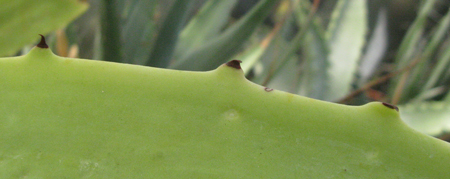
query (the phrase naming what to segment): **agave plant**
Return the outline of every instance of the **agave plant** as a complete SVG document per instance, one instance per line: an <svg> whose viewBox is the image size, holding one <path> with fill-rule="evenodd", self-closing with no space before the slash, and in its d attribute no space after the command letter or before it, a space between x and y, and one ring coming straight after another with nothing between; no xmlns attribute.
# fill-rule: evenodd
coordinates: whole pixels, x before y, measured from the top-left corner
<svg viewBox="0 0 450 179"><path fill-rule="evenodd" d="M381 178L396 176L402 178L443 178L448 175L449 144L416 132L405 125L399 117L416 129L431 135L442 135L448 128L447 92L448 40L445 33L450 22L448 12L441 18L436 26L426 26L427 17L437 2L433 0L422 2L418 15L401 44L395 59L396 68L385 76L378 76L377 67L383 58L383 47L376 46L378 40L385 38L386 10L375 11L376 23L369 29L368 1L362 0L340 0L331 5L333 13L324 13L327 2L295 0L262 0L254 5L241 17L230 18L230 14L242 2L234 0L184 1L91 1L89 10L76 21L70 22L88 8L87 4L72 0L35 2L23 1L1 2L7 11L0 18L8 20L0 31L4 33L0 54L11 55L21 49L24 56L0 59L1 106L0 113L2 146L1 157L4 162L3 178L32 177L137 177L141 176L198 178L275 177L328 177ZM36 38L37 33L45 34L53 50L60 55L191 71L178 71L106 62L57 57L48 49L44 40L27 54L31 47L22 47ZM381 83L389 86L378 99L400 105L400 109L388 103L373 102L359 107L345 106L294 95L298 94L322 100L359 104L369 100L372 87ZM17 15L25 10L34 16ZM43 11L42 6L51 7L51 11ZM14 29L32 29L25 33Z"/></svg>

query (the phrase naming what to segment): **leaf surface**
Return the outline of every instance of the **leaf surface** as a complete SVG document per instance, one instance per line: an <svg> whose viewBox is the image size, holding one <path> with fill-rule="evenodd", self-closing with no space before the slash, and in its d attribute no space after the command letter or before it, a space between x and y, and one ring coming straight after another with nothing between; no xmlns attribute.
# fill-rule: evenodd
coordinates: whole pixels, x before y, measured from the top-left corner
<svg viewBox="0 0 450 179"><path fill-rule="evenodd" d="M262 87L246 80L242 71L236 68L238 63L225 64L212 71L204 72L179 71L98 61L56 57L49 49L34 48L25 56L0 59L0 140L1 178L63 178L68 177L89 178L288 178L444 178L450 175L450 144L417 132L404 124L393 106L376 102L360 106L346 106L312 99Z"/></svg>

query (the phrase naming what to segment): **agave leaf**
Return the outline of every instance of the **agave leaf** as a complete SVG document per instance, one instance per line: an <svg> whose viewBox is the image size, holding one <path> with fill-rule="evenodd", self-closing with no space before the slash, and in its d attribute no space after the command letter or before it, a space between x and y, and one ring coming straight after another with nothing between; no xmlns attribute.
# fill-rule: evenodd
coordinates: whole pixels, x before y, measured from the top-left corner
<svg viewBox="0 0 450 179"><path fill-rule="evenodd" d="M101 10L100 9L101 15L101 31L102 51L102 55L101 60L108 61L117 62L121 62L123 58L122 55L120 32L121 22L120 24L118 9L121 7L117 1L106 0L102 0L102 2L100 6Z"/></svg>
<svg viewBox="0 0 450 179"><path fill-rule="evenodd" d="M253 80L260 84L265 85L272 81L272 78L278 74L281 70L291 59L301 47L301 43L305 37L305 35L309 28L311 24L312 20L309 20L302 25L302 29L298 32L297 31L295 35L290 41L286 41L285 38L280 35L276 36L274 42L270 44L268 51L268 55L265 55L265 58L262 59L264 66L267 70L261 75L261 77ZM285 23L282 27L281 31L292 29L291 23ZM294 21L292 17L286 20L289 21ZM292 8L291 6L288 7Z"/></svg>
<svg viewBox="0 0 450 179"><path fill-rule="evenodd" d="M377 14L376 24L370 39L367 45L367 49L362 58L360 66L358 71L360 78L358 81L359 88L366 83L367 83L370 78L379 66L379 64L383 59L387 50L388 46L388 24L387 11L385 8L381 8Z"/></svg>
<svg viewBox="0 0 450 179"><path fill-rule="evenodd" d="M298 85L299 73L300 69L302 69L298 63L298 55L294 54L292 54L286 62L282 64L283 65L279 67L280 69L267 84L266 86L275 89L292 93L295 93L296 88Z"/></svg>
<svg viewBox="0 0 450 179"><path fill-rule="evenodd" d="M235 57L232 59L238 59L242 61L241 67L246 75L250 72L253 67L257 64L260 58L265 52L265 51L267 48L267 46L263 46L258 44L254 47L252 47Z"/></svg>
<svg viewBox="0 0 450 179"><path fill-rule="evenodd" d="M205 3L201 9L194 18L190 20L189 24L185 27L181 33L175 50L173 59L178 59L191 51L195 50L200 47L207 42L212 40L217 37L222 29L228 21L229 15L237 0L210 0Z"/></svg>
<svg viewBox="0 0 450 179"><path fill-rule="evenodd" d="M145 64L145 62L149 57L151 48L151 44L153 39L151 35L154 33L155 29L153 22L152 23L153 18L154 8L156 4L157 0L138 0L133 4L132 4L126 17L127 17L122 30L124 58L127 63L140 64Z"/></svg>
<svg viewBox="0 0 450 179"><path fill-rule="evenodd" d="M70 22L83 13L88 8L88 4L75 0L38 0L40 1L32 0L0 0L0 33L2 37L0 41L0 56L8 56L15 53L24 46L37 40L38 38L37 34L46 34L57 29L65 27Z"/></svg>
<svg viewBox="0 0 450 179"><path fill-rule="evenodd" d="M365 43L365 39L367 28L367 13L366 0L339 0L333 12L331 21L327 30L326 35L329 44L330 52L328 59L329 63L328 74L329 72L329 87L325 99L329 101L334 101L341 98L350 92L352 83L354 79L361 54Z"/></svg>
<svg viewBox="0 0 450 179"><path fill-rule="evenodd" d="M270 12L278 0L261 0L255 7L237 22L227 29L218 37L204 44L196 50L186 54L168 67L170 68L192 70L211 70L223 63L235 54L240 48L243 43L249 38L256 28L260 25Z"/></svg>
<svg viewBox="0 0 450 179"><path fill-rule="evenodd" d="M413 68L410 76L408 82L404 88L403 93L408 99L414 96L420 95L420 92L424 92L428 90L434 86L431 86L433 81L426 82L424 86L423 85L427 78L431 78L428 74L433 73L432 79L436 77L436 75L440 75L438 70L443 67L436 66L436 68L429 68L432 64L432 60L439 46L440 45L450 29L450 10L441 20L436 28L434 33L431 36L431 38L427 45L425 46L422 54L421 55L421 61ZM445 58L441 58L438 60L442 60ZM422 88L418 88L419 86L423 86ZM439 64L444 66L445 64Z"/></svg>
<svg viewBox="0 0 450 179"><path fill-rule="evenodd" d="M305 35L305 37L301 43L302 47L302 51L304 63L303 65L300 85L299 87L298 94L306 96L317 99L324 99L326 93L328 89L328 75L326 70L324 70L328 68L329 63L327 59L329 53L326 41L324 35L324 31L321 27L321 24L317 20L319 19L315 18L312 23ZM295 9L295 13L299 20L300 27L304 27L307 22L308 14L309 14L308 9L311 9L311 5L302 0L303 6L299 6Z"/></svg>
<svg viewBox="0 0 450 179"><path fill-rule="evenodd" d="M442 42L445 36L448 32L450 28L450 8L446 15L440 21L438 26L429 43L425 49L423 53L424 53L422 58L427 61L430 61L433 55L437 49L439 44ZM439 77L444 73L445 69L449 62L450 54L449 50L450 50L448 46L442 57L438 59L437 63L434 69L432 70L431 75L423 87L421 91L426 91L432 88L436 83ZM413 78L418 79L421 74L423 77L424 68L426 68L425 63L419 63L417 68L415 68L416 76L413 76ZM420 84L415 83L410 84L417 86ZM414 82L416 82L420 80L412 80Z"/></svg>
<svg viewBox="0 0 450 179"><path fill-rule="evenodd" d="M444 73L448 73L448 68L450 64L450 45L447 45L447 46L442 54L437 58L437 62L434 69L432 67L432 71L430 76L424 86L421 92L415 98L410 101L415 102L419 102L428 99L422 96L427 96L428 92L437 84L439 80L444 78L446 74Z"/></svg>
<svg viewBox="0 0 450 179"><path fill-rule="evenodd" d="M56 57L49 49L34 48L25 56L0 59L0 157L1 161L0 178L160 178L445 178L450 175L450 144L417 132L404 124L394 106L377 102L361 106L347 106L316 100L262 87L247 81L235 60L208 72L197 72L179 71L99 61Z"/></svg>
<svg viewBox="0 0 450 179"><path fill-rule="evenodd" d="M420 53L419 46L419 42L423 37L423 33L429 13L432 11L436 0L428 0L421 3L423 3L422 7L419 11L417 16L413 23L408 30L401 43L395 59L397 65L397 69L401 69L404 68L414 60L418 53ZM400 77L396 77L391 80L390 83L391 88L389 89L389 93L393 94L395 89L399 84ZM403 88L400 100L401 99L410 99L414 97L414 95L411 96L410 92L411 88Z"/></svg>
<svg viewBox="0 0 450 179"><path fill-rule="evenodd" d="M147 61L146 65L150 66L159 67L167 67L169 64L173 54L179 34L187 19L189 14L188 12L193 7L194 0L176 0L173 4L166 17L162 26L159 30L159 32L154 44L152 50L150 57Z"/></svg>
<svg viewBox="0 0 450 179"><path fill-rule="evenodd" d="M437 101L433 102L429 102L411 103L400 106L400 114L402 119L409 125L413 128L419 131L429 135L436 136L441 134L444 132L450 132L450 104L446 101Z"/></svg>
<svg viewBox="0 0 450 179"><path fill-rule="evenodd" d="M264 39L259 42L259 44L254 44L253 47L249 47L248 49L243 52L239 54L230 60L234 59L238 59L242 61L241 67L246 75L258 64L262 64L258 62L260 62L263 56L263 55L267 54L270 49L269 47L273 40L277 35L279 31L280 28L274 27L267 35Z"/></svg>
<svg viewBox="0 0 450 179"><path fill-rule="evenodd" d="M280 33L274 35L273 39L268 45L267 49L255 65L254 71L255 75L252 81L258 84L262 84L264 87L268 83L272 81L271 79L267 80L267 77L271 74L276 75L280 71L278 67L283 66L288 61L290 56L291 58L295 53L294 49L293 44L298 44L299 42L298 34L296 34L296 37L290 41L286 41L285 37ZM291 23L284 23L280 31L281 32L286 29L292 28Z"/></svg>
<svg viewBox="0 0 450 179"><path fill-rule="evenodd" d="M403 68L409 64L413 59L414 55L417 50L417 46L419 41L422 37L426 22L428 15L433 9L434 3L435 5L435 0L428 0L423 2L424 4L418 13L417 17L416 18L413 23L408 30L402 42L396 55L396 63L398 64L397 69L399 69ZM395 82L393 82L393 84L398 84Z"/></svg>

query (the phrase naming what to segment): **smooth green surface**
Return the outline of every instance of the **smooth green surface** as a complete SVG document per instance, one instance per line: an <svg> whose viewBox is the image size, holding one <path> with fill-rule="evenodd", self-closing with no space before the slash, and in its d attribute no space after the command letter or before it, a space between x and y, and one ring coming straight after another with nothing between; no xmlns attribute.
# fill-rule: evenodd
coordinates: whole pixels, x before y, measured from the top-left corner
<svg viewBox="0 0 450 179"><path fill-rule="evenodd" d="M0 56L11 56L24 46L33 42L38 39L36 34L46 34L50 32L64 27L85 11L88 7L87 3L82 3L77 0L0 0L0 32L1 36L0 45Z"/></svg>
<svg viewBox="0 0 450 179"><path fill-rule="evenodd" d="M245 80L242 71L223 65L215 70L207 72L187 72L105 62L63 58L54 55L47 49L34 48L28 55L20 57L0 59L0 178L222 178L445 178L450 176L450 144L414 131L404 124L395 110L376 102L357 107L328 103L275 90L268 92L263 87Z"/></svg>

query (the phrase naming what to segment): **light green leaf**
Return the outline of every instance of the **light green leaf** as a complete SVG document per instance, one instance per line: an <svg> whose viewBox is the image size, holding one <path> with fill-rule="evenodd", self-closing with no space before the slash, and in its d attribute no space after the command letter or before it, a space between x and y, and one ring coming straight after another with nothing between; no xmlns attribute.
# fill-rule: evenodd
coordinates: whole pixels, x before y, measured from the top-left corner
<svg viewBox="0 0 450 179"><path fill-rule="evenodd" d="M240 54L233 59L238 59L242 61L241 67L246 75L250 72L250 71L256 64L264 53L267 48L266 46L257 45L257 46L250 48L246 51L241 54Z"/></svg>
<svg viewBox="0 0 450 179"><path fill-rule="evenodd" d="M225 26L228 21L230 13L235 4L238 0L210 0L206 2L198 13L189 23L183 30L180 35L177 44L174 54L174 59L177 59L187 53L200 47L205 43L217 37L220 33L221 29Z"/></svg>
<svg viewBox="0 0 450 179"><path fill-rule="evenodd" d="M329 60L330 65L328 69L329 77L329 88L327 93L325 99L329 101L335 101L349 93L351 89L351 85L354 79L359 59L365 43L365 39L367 28L367 13L366 0L340 0L333 12L331 21L327 30L326 35L329 42L330 51Z"/></svg>
<svg viewBox="0 0 450 179"><path fill-rule="evenodd" d="M237 22L226 30L218 37L204 44L196 50L186 54L168 67L170 68L192 70L211 70L228 60L232 56L239 50L241 46L251 35L267 16L278 1L279 0L261 0L255 7Z"/></svg>
<svg viewBox="0 0 450 179"><path fill-rule="evenodd" d="M50 32L64 27L87 9L89 5L76 0L0 0L0 33L2 37L0 41L0 56L8 56L15 53L24 46L35 41L39 38L38 34L46 34Z"/></svg>
<svg viewBox="0 0 450 179"><path fill-rule="evenodd" d="M438 102L424 102L416 104L408 104L400 106L400 113L401 117L408 125L417 130L426 134L436 136L445 132L450 132L450 105L445 101L440 101Z"/></svg>
<svg viewBox="0 0 450 179"><path fill-rule="evenodd" d="M100 61L56 57L49 49L33 48L28 54L20 57L0 59L0 175L1 179L32 178L242 178L439 178L447 178L450 174L450 144L415 131L404 124L393 106L375 101L362 106L348 106L321 101L275 90L270 90L247 81L235 61L208 72L187 72Z"/></svg>
<svg viewBox="0 0 450 179"><path fill-rule="evenodd" d="M363 85L367 83L379 66L380 63L384 58L388 49L388 19L387 17L388 13L386 8L381 8L377 14L377 19L373 30L370 38L368 41L365 53L361 59L360 65L358 70L359 78L357 83L359 88L363 86Z"/></svg>

